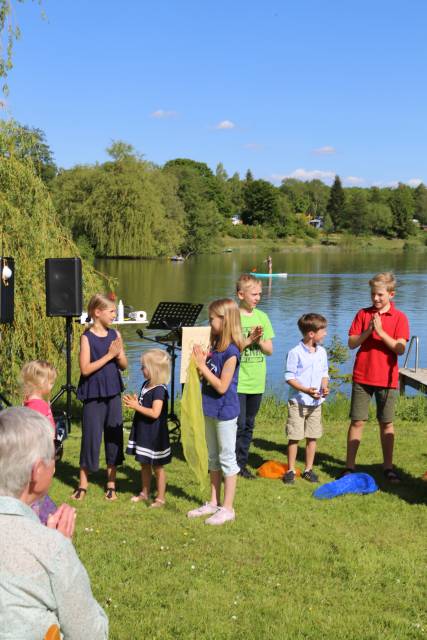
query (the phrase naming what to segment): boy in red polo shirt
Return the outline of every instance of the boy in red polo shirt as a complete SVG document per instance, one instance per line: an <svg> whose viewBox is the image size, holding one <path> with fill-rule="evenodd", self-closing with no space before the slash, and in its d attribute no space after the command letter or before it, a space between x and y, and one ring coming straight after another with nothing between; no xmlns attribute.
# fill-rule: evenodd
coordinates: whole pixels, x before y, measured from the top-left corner
<svg viewBox="0 0 427 640"><path fill-rule="evenodd" d="M346 468L342 474L351 473L355 470L356 457L365 424L368 418L368 410L371 397L375 394L384 462L383 467L385 477L389 482L396 483L401 481L393 466L394 427L393 422L398 383L398 367L397 358L404 353L409 334L409 324L406 315L395 307L392 301L395 295L396 281L393 273L385 272L375 275L370 281L372 306L360 310L356 315L350 328L348 345L351 350L360 347L356 355L354 367L350 414L351 421L348 432Z"/></svg>

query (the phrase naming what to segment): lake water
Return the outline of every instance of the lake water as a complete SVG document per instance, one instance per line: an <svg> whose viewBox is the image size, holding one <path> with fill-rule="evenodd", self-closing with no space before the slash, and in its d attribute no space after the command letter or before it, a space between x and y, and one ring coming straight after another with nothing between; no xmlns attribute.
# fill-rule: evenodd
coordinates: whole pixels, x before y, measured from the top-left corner
<svg viewBox="0 0 427 640"><path fill-rule="evenodd" d="M288 272L288 278L263 279L263 295L259 307L269 315L275 331L274 354L268 360L267 390L281 398L286 397L283 377L286 354L301 338L295 322L304 312L319 312L328 318L328 336L325 342L326 347L334 333L346 344L348 329L357 310L370 304L368 281L372 275L380 271L392 270L396 275L398 283L396 303L409 317L411 334L420 336L420 366L427 367L427 252L423 251L340 251L335 248L273 254L273 272ZM117 279L116 292L125 304L147 312L149 320L160 301L200 303L204 305L197 324L207 324L207 304L213 299L234 296L235 283L240 274L256 268L260 273L265 271L264 254L257 250L191 257L183 263L166 260L129 260L103 259L97 261L96 268ZM129 390L137 391L142 381L139 361L142 351L155 346L138 337L134 327L123 327L122 333L126 344L129 361L129 375L126 383ZM355 351L342 369L345 373L351 370ZM153 337L161 332L144 331L147 335ZM176 370L179 375L179 358Z"/></svg>

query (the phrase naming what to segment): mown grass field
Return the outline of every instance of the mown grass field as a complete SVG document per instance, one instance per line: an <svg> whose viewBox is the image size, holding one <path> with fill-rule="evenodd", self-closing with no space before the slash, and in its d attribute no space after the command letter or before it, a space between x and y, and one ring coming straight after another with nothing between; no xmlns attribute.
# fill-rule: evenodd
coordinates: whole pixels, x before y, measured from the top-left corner
<svg viewBox="0 0 427 640"><path fill-rule="evenodd" d="M404 482L398 487L383 484L378 430L373 419L367 426L359 457L360 469L372 474L380 485L380 492L367 496L348 496L320 502L312 497L313 486L301 479L293 486L286 486L279 480L239 480L235 504L237 521L219 528L205 526L203 520L189 521L184 514L200 502L199 490L177 446L174 459L168 470L169 489L166 509L149 510L144 504L130 504L130 497L139 487L139 468L129 456L118 477L119 500L111 504L103 499L104 472L95 474L85 502L77 503L78 517L74 544L90 575L94 594L109 615L111 640L169 639L249 640L258 638L331 640L418 639L427 638L426 585L427 483L420 479L427 467L427 421L423 399L403 405L399 414L409 419L398 419L395 460ZM325 413L325 434L318 444L317 468L322 483L334 479L343 464L347 423L347 400L331 403ZM284 460L284 407L271 400L264 403L257 425L250 463L255 468L268 459ZM57 502L67 500L77 480L80 428L76 425L66 443L64 459L59 465L50 494Z"/></svg>

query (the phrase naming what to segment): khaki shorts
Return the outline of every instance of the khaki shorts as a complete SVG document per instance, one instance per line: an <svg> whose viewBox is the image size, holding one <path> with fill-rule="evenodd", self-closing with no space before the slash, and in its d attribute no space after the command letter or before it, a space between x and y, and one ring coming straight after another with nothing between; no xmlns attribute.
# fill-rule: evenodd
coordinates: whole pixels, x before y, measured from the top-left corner
<svg viewBox="0 0 427 640"><path fill-rule="evenodd" d="M357 383L353 383L352 390L350 412L350 417L352 421L367 421L369 416L369 406L372 396L374 394L376 399L377 413L376 411L378 422L385 423L393 422L394 416L395 405L398 393L397 389L378 387Z"/></svg>
<svg viewBox="0 0 427 640"><path fill-rule="evenodd" d="M288 417L286 427L286 435L291 440L300 440L307 438L317 439L321 437L323 433L321 415L321 405L313 406L307 406L288 401Z"/></svg>

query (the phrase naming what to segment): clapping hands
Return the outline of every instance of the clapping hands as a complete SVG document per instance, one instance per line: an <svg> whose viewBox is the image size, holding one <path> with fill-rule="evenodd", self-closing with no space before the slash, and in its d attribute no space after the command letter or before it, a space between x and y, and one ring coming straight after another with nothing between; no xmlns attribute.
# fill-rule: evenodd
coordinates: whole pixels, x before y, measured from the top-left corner
<svg viewBox="0 0 427 640"><path fill-rule="evenodd" d="M76 510L67 504L63 503L57 510L55 513L49 515L47 521L47 528L55 529L61 533L66 537L71 539L74 533L76 517Z"/></svg>
<svg viewBox="0 0 427 640"><path fill-rule="evenodd" d="M125 406L125 407L133 409L133 410L137 410L140 405L139 406L138 398L136 394L132 394L132 395L128 394L123 396L123 402Z"/></svg>
<svg viewBox="0 0 427 640"><path fill-rule="evenodd" d="M200 345L194 345L193 350L193 356L195 360L197 368L199 369L204 365L206 364L207 352L204 351Z"/></svg>
<svg viewBox="0 0 427 640"><path fill-rule="evenodd" d="M123 345L122 341L121 336L119 336L114 340L112 341L109 347L108 353L114 358L118 357L120 353L121 353L123 349Z"/></svg>
<svg viewBox="0 0 427 640"><path fill-rule="evenodd" d="M257 342L261 339L263 332L263 327L261 326L257 326L253 327L248 336L246 340L248 346Z"/></svg>
<svg viewBox="0 0 427 640"><path fill-rule="evenodd" d="M375 313L373 317L372 322L372 326L373 330L375 330L380 337L383 329L382 324L381 317L379 313Z"/></svg>

